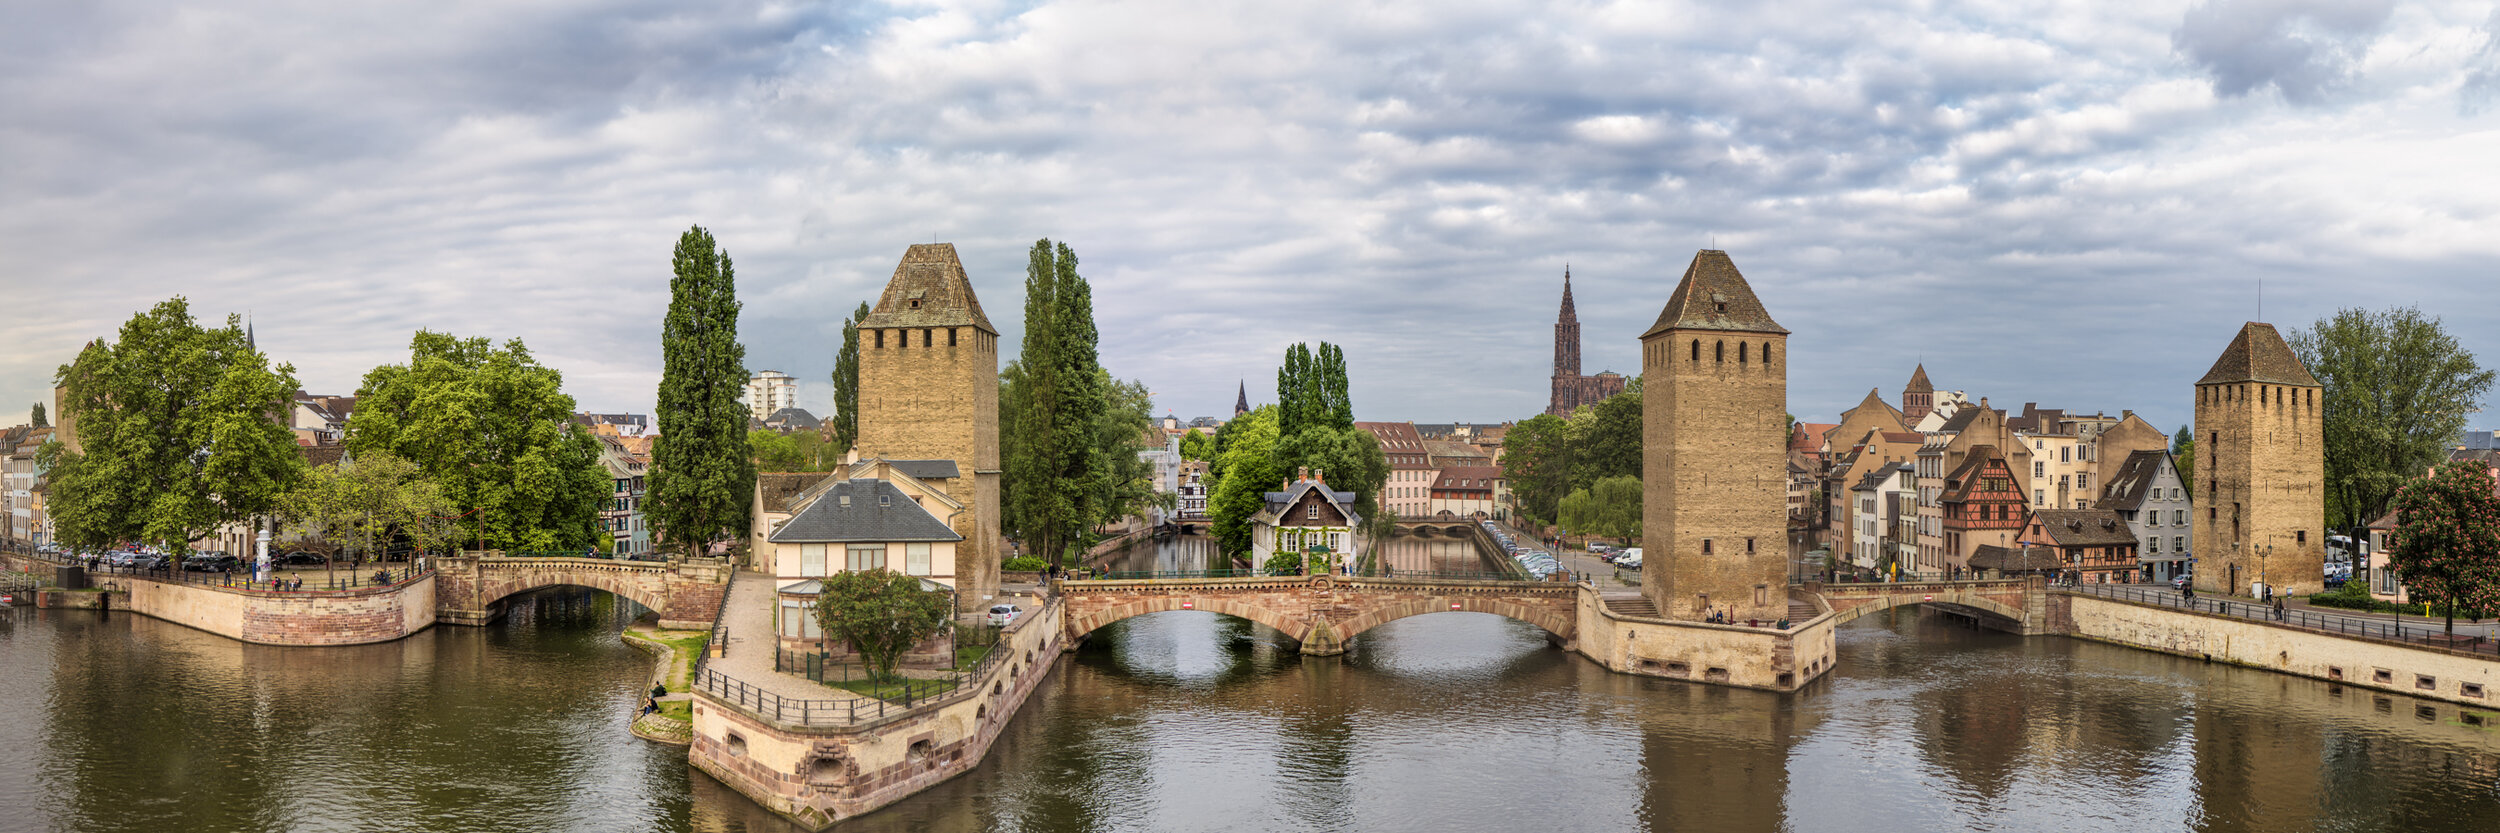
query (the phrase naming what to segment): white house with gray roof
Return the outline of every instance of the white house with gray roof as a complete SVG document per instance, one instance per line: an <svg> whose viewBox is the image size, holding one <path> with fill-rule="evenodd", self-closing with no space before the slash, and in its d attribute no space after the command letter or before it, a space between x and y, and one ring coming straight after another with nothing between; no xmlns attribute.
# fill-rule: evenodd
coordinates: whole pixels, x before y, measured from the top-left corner
<svg viewBox="0 0 2500 833"><path fill-rule="evenodd" d="M1327 488L1323 473L1302 469L1295 480L1286 482L1280 491L1264 493L1265 506L1252 516L1253 565L1264 566L1266 560L1279 552L1327 551L1336 565L1348 564L1359 558L1361 545L1357 532L1363 520L1354 509L1356 493Z"/></svg>

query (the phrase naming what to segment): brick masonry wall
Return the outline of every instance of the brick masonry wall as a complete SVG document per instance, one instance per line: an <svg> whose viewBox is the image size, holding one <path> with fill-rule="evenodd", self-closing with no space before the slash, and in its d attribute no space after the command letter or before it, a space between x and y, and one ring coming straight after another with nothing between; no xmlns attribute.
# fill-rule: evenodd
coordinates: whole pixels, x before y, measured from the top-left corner
<svg viewBox="0 0 2500 833"><path fill-rule="evenodd" d="M434 578L429 576L385 588L279 593L157 581L129 576L110 576L105 578L126 589L125 599L116 599L113 607L158 618L246 642L271 645L304 646L369 644L400 639L433 623Z"/></svg>
<svg viewBox="0 0 2500 833"><path fill-rule="evenodd" d="M938 701L906 713L847 727L807 727L776 724L698 692L693 710L694 733L689 762L765 806L810 827L821 828L877 809L978 766L1007 722L1048 675L1065 646L1062 605L1048 603L1003 632L1000 650L1010 652L960 698Z"/></svg>
<svg viewBox="0 0 2500 833"><path fill-rule="evenodd" d="M2194 583L2201 592L2247 594L2253 581L2269 580L2286 593L2305 594L2323 591L2324 538L2322 421L2316 404L2319 388L2247 382L2198 385L2195 410L2196 450L2192 545L2198 559ZM2273 547L2262 559L2258 548Z"/></svg>
<svg viewBox="0 0 2500 833"><path fill-rule="evenodd" d="M1452 611L1492 613L1535 625L1567 641L1577 636L1576 585L1557 583L1453 582L1313 576L1297 577L1163 581L1097 581L1063 584L1069 637L1080 637L1110 623L1149 613L1177 610L1198 610L1237 616L1270 627L1303 644L1305 653L1337 653L1345 641L1382 624L1415 615Z"/></svg>
<svg viewBox="0 0 2500 833"><path fill-rule="evenodd" d="M1738 618L1778 619L1786 615L1786 337L1759 333L1671 330L1644 341L1644 519L1646 559L1642 590L1667 617L1700 621L1711 606ZM1752 361L1737 362L1739 341L1751 345ZM1759 359L1764 343L1773 351L1770 362Z"/></svg>
<svg viewBox="0 0 2500 833"><path fill-rule="evenodd" d="M724 565L702 562L633 562L602 559L547 558L507 559L491 555L487 557L449 556L437 558L438 580L437 604L442 622L479 625L492 621L494 605L511 595L550 586L579 586L603 590L626 598L659 613L662 627L700 629L710 627L725 599L729 571Z"/></svg>
<svg viewBox="0 0 2500 833"><path fill-rule="evenodd" d="M966 538L957 549L960 602L967 610L983 607L997 591L1002 542L999 527L998 337L970 325L928 331L916 328L886 328L882 348L874 331L861 332L858 449L860 456L890 459L948 459L956 461L960 476L944 483L947 494L969 510L954 519L952 527Z"/></svg>

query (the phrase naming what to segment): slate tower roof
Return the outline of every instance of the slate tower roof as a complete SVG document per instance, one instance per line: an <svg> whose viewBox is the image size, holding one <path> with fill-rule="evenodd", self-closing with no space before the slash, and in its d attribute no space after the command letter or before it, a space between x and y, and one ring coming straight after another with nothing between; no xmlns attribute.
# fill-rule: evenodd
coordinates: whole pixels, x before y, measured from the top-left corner
<svg viewBox="0 0 2500 833"><path fill-rule="evenodd" d="M1645 338L1672 329L1688 329L1757 332L1784 334L1790 333L1774 321L1726 253L1720 250L1701 250L1694 257L1655 324L1641 336Z"/></svg>
<svg viewBox="0 0 2500 833"><path fill-rule="evenodd" d="M911 244L869 315L858 325L863 329L902 328L932 328L970 326L993 335L998 333L983 313L952 243Z"/></svg>
<svg viewBox="0 0 2500 833"><path fill-rule="evenodd" d="M1248 414L1250 410L1246 395L1246 380L1240 383L1234 415L1238 417Z"/></svg>
<svg viewBox="0 0 2500 833"><path fill-rule="evenodd" d="M2321 385L2306 368L2271 324L2250 322L2245 325L2197 385L2222 383L2253 382L2312 387Z"/></svg>

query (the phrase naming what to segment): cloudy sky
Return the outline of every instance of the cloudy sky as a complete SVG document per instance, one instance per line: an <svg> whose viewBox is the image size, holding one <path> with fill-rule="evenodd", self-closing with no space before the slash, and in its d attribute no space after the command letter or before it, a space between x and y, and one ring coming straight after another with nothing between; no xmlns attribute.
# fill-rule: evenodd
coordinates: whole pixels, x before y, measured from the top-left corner
<svg viewBox="0 0 2500 833"><path fill-rule="evenodd" d="M207 317L249 311L263 346L317 392L351 393L366 368L403 359L414 329L526 340L589 410L646 412L654 398L670 246L691 223L711 227L736 258L750 365L801 376L801 405L825 412L839 320L880 287L909 243L954 242L1009 344L1020 335L1022 252L1040 236L1069 241L1095 288L1106 366L1155 390L1159 414L1227 414L1240 378L1265 402L1285 345L1326 339L1346 346L1361 418L1490 421L1534 415L1546 402L1552 323L1566 262L1573 271L1589 370L1636 372L1637 342L1695 249L1726 248L1793 338L1792 411L1823 420L1879 385L1891 395L1922 359L1938 384L2003 404L2141 411L2166 428L2188 420L2190 387L2242 322L2262 315L2290 329L2347 306L2421 305L2492 363L2500 354L2500 12L2490 3L2215 0L2199 3L1947 2L1643 3L1349 2L747 4L738 2L0 2L0 270L9 314L0 335L0 403L47 400L52 369L136 311L180 293Z"/></svg>

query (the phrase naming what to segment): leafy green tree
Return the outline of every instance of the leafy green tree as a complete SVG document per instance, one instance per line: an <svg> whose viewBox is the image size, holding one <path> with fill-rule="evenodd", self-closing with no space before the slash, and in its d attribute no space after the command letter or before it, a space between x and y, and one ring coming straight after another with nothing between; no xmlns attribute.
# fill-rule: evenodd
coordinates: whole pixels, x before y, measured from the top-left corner
<svg viewBox="0 0 2500 833"><path fill-rule="evenodd" d="M1570 492L1571 445L1567 423L1562 418L1549 414L1541 414L1513 425L1503 442L1503 468L1521 513L1536 521L1552 522L1558 519L1560 500Z"/></svg>
<svg viewBox="0 0 2500 833"><path fill-rule="evenodd" d="M1026 290L1026 328L1021 353L1001 374L1002 528L1055 566L1061 563L1067 550L1083 541L1088 530L1121 508L1109 502L1120 490L1117 454L1104 441L1105 412L1115 407L1109 376L1100 368L1089 286L1077 271L1078 259L1068 245L1042 239L1029 251ZM1132 435L1117 446L1133 457L1136 438Z"/></svg>
<svg viewBox="0 0 2500 833"><path fill-rule="evenodd" d="M1273 451L1279 474L1307 468L1323 474L1324 480L1333 490L1355 492L1356 498L1354 509L1365 521L1365 531L1377 540L1394 529L1395 518L1380 508L1379 499L1386 484L1389 468L1377 439L1370 432L1349 426L1341 428L1323 424L1309 427L1294 435L1279 437Z"/></svg>
<svg viewBox="0 0 2500 833"><path fill-rule="evenodd" d="M2457 609L2491 610L2500 607L2500 497L2495 497L2495 482L2480 461L2456 461L2439 465L2429 477L2412 480L2400 487L2393 501L2397 524L2387 558L2413 596L2441 603L2446 612L2446 630L2452 634Z"/></svg>
<svg viewBox="0 0 2500 833"><path fill-rule="evenodd" d="M831 422L836 455L846 453L856 444L858 434L859 348L859 325L871 311L869 304L862 302L854 313L843 322L842 346L837 353L832 377L837 408Z"/></svg>
<svg viewBox="0 0 2500 833"><path fill-rule="evenodd" d="M2356 529L2385 512L2397 490L2446 457L2449 448L2494 382L2495 372L2481 367L2436 318L2426 316L2415 307L2377 311L2349 308L2292 334L2289 345L2323 386L2321 401L2328 519L2331 527Z"/></svg>
<svg viewBox="0 0 2500 833"><path fill-rule="evenodd" d="M1142 382L1119 383L1097 367L1099 388L1106 393L1104 407L1099 410L1094 443L1095 453L1100 456L1102 475L1098 482L1095 524L1138 515L1155 506L1168 510L1177 503L1177 495L1156 490L1154 464L1140 453L1150 448L1150 438L1161 437L1153 423L1151 394Z"/></svg>
<svg viewBox="0 0 2500 833"><path fill-rule="evenodd" d="M280 517L324 542L318 549L325 557L325 571L332 569L339 549L366 554L379 554L403 538L424 551L447 545L460 533L454 520L458 510L436 485L425 479L416 464L380 450L370 454L346 459L338 464L311 468L300 486L286 495L279 507Z"/></svg>
<svg viewBox="0 0 2500 833"><path fill-rule="evenodd" d="M825 452L831 445L815 433L802 431L786 434L768 429L757 429L747 433L747 441L756 471L764 472L805 472L826 471L829 461Z"/></svg>
<svg viewBox="0 0 2500 833"><path fill-rule="evenodd" d="M1301 342L1289 347L1278 373L1279 412L1278 435L1290 437L1312 427L1350 429L1353 423L1346 364L1341 348L1323 341L1316 352Z"/></svg>
<svg viewBox="0 0 2500 833"><path fill-rule="evenodd" d="M746 431L751 411L740 400L748 377L743 346L736 337L739 311L732 260L707 231L697 225L682 234L673 254L672 297L661 332L663 365L657 400L658 437L653 440L645 506L646 517L662 541L678 545L687 556L703 555L716 542L745 533L754 490L756 468Z"/></svg>
<svg viewBox="0 0 2500 833"><path fill-rule="evenodd" d="M573 398L561 392L561 373L537 363L519 338L495 349L485 338L461 339L423 329L414 335L408 364L380 366L369 372L359 390L358 412L347 428L346 446L358 457L386 451L414 462L468 518L470 538L483 548L530 551L582 550L607 535L599 526L598 510L614 491L595 438L588 431L572 429Z"/></svg>
<svg viewBox="0 0 2500 833"><path fill-rule="evenodd" d="M45 405L39 401L32 405L31 418L31 424L35 427L49 427Z"/></svg>
<svg viewBox="0 0 2500 833"><path fill-rule="evenodd" d="M1636 476L1618 475L1598 480L1590 489L1596 509L1596 531L1606 536L1627 540L1640 537L1642 533L1643 495L1641 480Z"/></svg>
<svg viewBox="0 0 2500 833"><path fill-rule="evenodd" d="M1213 448L1212 440L1196 428L1191 428L1182 437L1180 443L1180 453L1183 459L1194 461L1207 461Z"/></svg>
<svg viewBox="0 0 2500 833"><path fill-rule="evenodd" d="M951 625L954 603L947 591L923 589L920 579L883 568L837 572L823 579L823 588L814 605L814 614L826 637L839 640L858 653L873 678L890 680L902 655L916 645L943 632Z"/></svg>
<svg viewBox="0 0 2500 833"><path fill-rule="evenodd" d="M1637 479L1642 473L1643 437L1642 392L1629 390L1576 410L1566 424L1570 447L1566 464L1571 489L1592 488L1598 481L1612 477L1628 476Z"/></svg>
<svg viewBox="0 0 2500 833"><path fill-rule="evenodd" d="M1251 551L1251 518L1264 506L1264 494L1269 486L1282 484L1285 475L1276 453L1278 440L1276 430L1277 406L1263 406L1225 425L1229 431L1239 426L1222 460L1225 473L1209 499L1210 526L1221 552L1229 554L1245 554Z"/></svg>
<svg viewBox="0 0 2500 833"><path fill-rule="evenodd" d="M291 431L269 416L287 411L297 385L291 364L270 368L266 357L252 348L237 318L229 315L225 328L203 328L192 319L186 299L176 296L125 322L116 342L94 341L56 374L66 417L75 419L82 448L73 452L55 440L41 452L52 482L49 506L60 542L96 549L127 541L152 543L176 554L187 553L189 542L223 526L268 514L303 475L305 466Z"/></svg>
<svg viewBox="0 0 2500 833"><path fill-rule="evenodd" d="M2183 424L2172 438L2171 452L2180 482L2191 487L2195 484L2193 477L2196 441L2191 427Z"/></svg>

